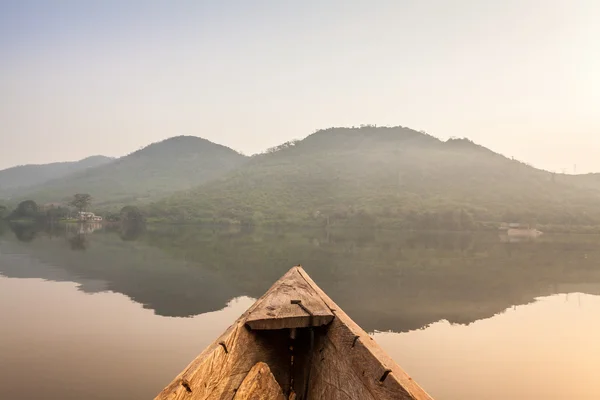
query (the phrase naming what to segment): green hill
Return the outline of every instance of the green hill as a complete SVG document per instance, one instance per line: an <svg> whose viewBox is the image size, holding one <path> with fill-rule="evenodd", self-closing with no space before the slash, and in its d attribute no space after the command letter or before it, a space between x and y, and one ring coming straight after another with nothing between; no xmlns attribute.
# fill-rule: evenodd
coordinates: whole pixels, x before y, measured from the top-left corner
<svg viewBox="0 0 600 400"><path fill-rule="evenodd" d="M76 162L63 162L46 164L17 166L0 171L0 198L10 198L26 191L33 186L42 184L54 179L59 179L74 173L80 172L89 168L92 168L107 164L115 159L103 156L92 156Z"/></svg>
<svg viewBox="0 0 600 400"><path fill-rule="evenodd" d="M179 193L149 207L148 214L160 218L181 221L205 221L253 224L264 222L292 222L316 224L367 225L414 227L433 229L465 229L482 222L515 221L531 223L566 225L600 225L600 197L597 186L588 179L579 180L567 175L556 175L507 158L464 139L443 141L426 134L402 127L379 127L367 126L359 128L333 128L319 131L301 141L285 144L267 153L253 157L244 167L186 193Z"/></svg>
<svg viewBox="0 0 600 400"><path fill-rule="evenodd" d="M246 161L246 157L228 148L198 137L180 136L152 144L127 156L120 158L109 164L79 172L62 179L57 179L38 185L28 192L21 194L22 198L30 198L40 202L60 202L71 198L76 193L88 193L92 196L95 207L112 206L129 203L142 202L157 198L171 192L188 189L220 176Z"/></svg>

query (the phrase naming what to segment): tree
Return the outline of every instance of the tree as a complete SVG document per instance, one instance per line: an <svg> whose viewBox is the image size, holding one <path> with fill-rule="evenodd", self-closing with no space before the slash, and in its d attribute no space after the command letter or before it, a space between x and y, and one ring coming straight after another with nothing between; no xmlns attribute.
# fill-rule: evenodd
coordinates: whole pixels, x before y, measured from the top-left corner
<svg viewBox="0 0 600 400"><path fill-rule="evenodd" d="M145 230L145 218L141 211L137 207L133 206L127 206L122 208L120 213L121 229L120 236L122 240L136 240Z"/></svg>
<svg viewBox="0 0 600 400"><path fill-rule="evenodd" d="M280 145L267 149L266 152L268 154L273 153L290 148L291 148L297 145L300 141L301 140L293 140L284 143Z"/></svg>
<svg viewBox="0 0 600 400"><path fill-rule="evenodd" d="M75 194L73 199L69 204L69 205L74 207L75 208L80 212L84 211L85 210L90 206L92 202L92 198L91 195L87 194Z"/></svg>
<svg viewBox="0 0 600 400"><path fill-rule="evenodd" d="M141 211L137 207L133 206L126 206L121 209L120 214L120 218L121 222L129 224L140 224L145 223L145 219Z"/></svg>
<svg viewBox="0 0 600 400"><path fill-rule="evenodd" d="M117 213L112 212L108 212L105 216L105 218L104 219L109 222L116 222L120 221L121 215Z"/></svg>
<svg viewBox="0 0 600 400"><path fill-rule="evenodd" d="M9 213L8 212L8 208L5 206L4 205L0 205L0 219L3 219L7 217Z"/></svg>
<svg viewBox="0 0 600 400"><path fill-rule="evenodd" d="M19 218L33 218L31 219L38 218L39 208L36 202L32 200L27 200L20 203L19 204L13 214L14 217Z"/></svg>
<svg viewBox="0 0 600 400"><path fill-rule="evenodd" d="M69 210L67 208L58 206L60 207L50 206L46 211L46 219L49 221L56 221L62 219L67 218L69 214Z"/></svg>

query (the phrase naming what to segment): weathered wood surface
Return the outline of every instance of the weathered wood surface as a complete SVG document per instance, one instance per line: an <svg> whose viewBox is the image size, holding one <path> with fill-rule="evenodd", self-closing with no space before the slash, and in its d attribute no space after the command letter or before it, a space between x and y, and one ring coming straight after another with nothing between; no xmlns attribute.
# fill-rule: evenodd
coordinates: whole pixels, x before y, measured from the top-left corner
<svg viewBox="0 0 600 400"><path fill-rule="evenodd" d="M156 399L164 400L195 399L202 400L227 398L224 395L229 394L228 398L233 398L237 389L254 364L259 360L256 354L257 350L252 336L243 325L238 322L228 329L217 341L212 344L180 374L177 378L158 395Z"/></svg>
<svg viewBox="0 0 600 400"><path fill-rule="evenodd" d="M287 343L282 336L274 331L265 331L258 335L248 329L244 324L246 313L219 338L207 348L178 376L157 396L155 400L213 400L232 399L244 379L255 364L259 362L264 362L271 366L273 373L283 389L287 391L289 387L289 359L282 355L288 354Z"/></svg>
<svg viewBox="0 0 600 400"><path fill-rule="evenodd" d="M303 386L309 373L308 399L432 400L430 396L422 389L376 344L374 340L346 315L312 280L301 267L294 267L276 283L218 339L201 353L180 375L157 396L155 400L212 400L233 399L244 379L255 365L260 362L266 363L284 393L289 393L290 385L289 332L275 327L313 326L315 340L312 353L306 339L309 329L298 331L297 343L300 353L294 363L294 385L299 399L306 398ZM305 307L321 319L310 316L298 304L293 304L298 310L282 307L293 300L300 300ZM265 322L264 315L277 320L272 324ZM248 322L251 318L255 326L252 331ZM280 302L276 301L276 297L287 297ZM279 303L282 308L279 313L275 312ZM265 310L275 315L267 315Z"/></svg>
<svg viewBox="0 0 600 400"><path fill-rule="evenodd" d="M274 400L284 400L286 399L278 382L276 381L267 364L260 362L253 367L245 378L237 391L233 400L263 400L267 399Z"/></svg>
<svg viewBox="0 0 600 400"><path fill-rule="evenodd" d="M330 323L333 319L334 315L312 286L303 278L298 268L293 268L272 286L267 292L255 305L245 321L247 325L256 330L268 330L290 328L300 328L320 326Z"/></svg>
<svg viewBox="0 0 600 400"><path fill-rule="evenodd" d="M301 267L296 267L301 275L335 314L335 318L322 335L317 335L318 340L315 344L312 360L313 369L311 373L309 392L309 399L379 399L420 400L433 400L430 396L390 357L382 350L376 342L332 301L312 280Z"/></svg>
<svg viewBox="0 0 600 400"><path fill-rule="evenodd" d="M287 290L290 294L301 293L308 294L311 289L299 273L298 268L292 268L259 299L219 338L208 347L178 376L157 396L154 400L204 400L231 399L252 367L259 361L266 362L271 368L272 372L286 394L289 389L289 352L285 338L275 331L257 331L261 334L255 334L246 327L247 319L256 311L259 318L255 318L257 326L261 325L260 316L265 309L269 311L269 296L278 291L281 283L288 285L298 284L300 288L309 288L303 291ZM301 300L309 310L314 309L321 318L333 319L333 315L325 305L328 315L322 315L323 301L313 292L313 300L302 297L289 300ZM307 323L309 315L297 305L292 306L300 310L288 316L287 322Z"/></svg>

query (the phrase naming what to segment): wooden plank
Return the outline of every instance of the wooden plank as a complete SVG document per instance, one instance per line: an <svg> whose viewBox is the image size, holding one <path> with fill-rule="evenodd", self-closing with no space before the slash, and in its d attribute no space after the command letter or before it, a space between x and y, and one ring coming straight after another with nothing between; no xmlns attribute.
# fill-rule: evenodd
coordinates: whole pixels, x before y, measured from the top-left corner
<svg viewBox="0 0 600 400"><path fill-rule="evenodd" d="M299 273L335 314L335 319L327 328L326 334L321 338L313 353L313 370L311 374L311 384L309 390L309 398L354 399L370 399L433 400L391 357L385 353L375 341L333 302L315 283L301 267L296 267ZM353 390L358 391L356 395L346 389L351 384ZM317 376L314 382L312 376Z"/></svg>
<svg viewBox="0 0 600 400"><path fill-rule="evenodd" d="M317 348L312 361L312 368L308 392L309 394L308 399L319 399L342 400L355 399L374 400L375 398L370 390L363 383L361 379L355 372L344 355L340 354L325 334L320 336L316 343Z"/></svg>
<svg viewBox="0 0 600 400"><path fill-rule="evenodd" d="M329 324L335 317L329 308L317 293L302 276L298 268L294 267L272 286L267 292L255 305L246 320L246 324L253 330L266 330L314 327Z"/></svg>
<svg viewBox="0 0 600 400"><path fill-rule="evenodd" d="M261 400L265 399L280 400L285 400L285 397L281 388L275 379L267 364L260 362L253 367L245 378L237 391L233 400Z"/></svg>

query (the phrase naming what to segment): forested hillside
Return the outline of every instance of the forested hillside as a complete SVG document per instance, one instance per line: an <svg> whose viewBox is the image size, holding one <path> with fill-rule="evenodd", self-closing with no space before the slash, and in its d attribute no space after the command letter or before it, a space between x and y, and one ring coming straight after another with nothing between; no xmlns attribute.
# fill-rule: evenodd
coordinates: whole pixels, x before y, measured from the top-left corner
<svg viewBox="0 0 600 400"><path fill-rule="evenodd" d="M198 137L186 136L179 136L157 143L152 144L127 156L120 158L109 164L83 171L64 178L46 182L21 195L24 198L30 198L40 202L60 202L69 199L76 193L87 193L91 195L96 207L144 202L180 190L184 190L198 185L215 178L239 166L246 161L246 157L228 148Z"/></svg>
<svg viewBox="0 0 600 400"><path fill-rule="evenodd" d="M55 179L59 179L74 173L82 171L86 169L97 167L112 162L114 159L104 156L92 156L76 162L62 162L46 164L17 166L0 171L0 198L9 198L19 194L31 187Z"/></svg>
<svg viewBox="0 0 600 400"><path fill-rule="evenodd" d="M507 158L464 139L442 141L427 134L402 127L379 127L367 126L359 128L333 128L319 131L301 141L287 143L267 153L253 157L243 168L236 169L222 178L184 193L179 193L155 204L146 209L152 217L180 221L205 221L256 224L264 222L292 222L326 224L391 225L404 227L466 229L477 223L504 221L567 225L600 225L600 198L597 187L589 179L579 180L567 175L556 175Z"/></svg>

